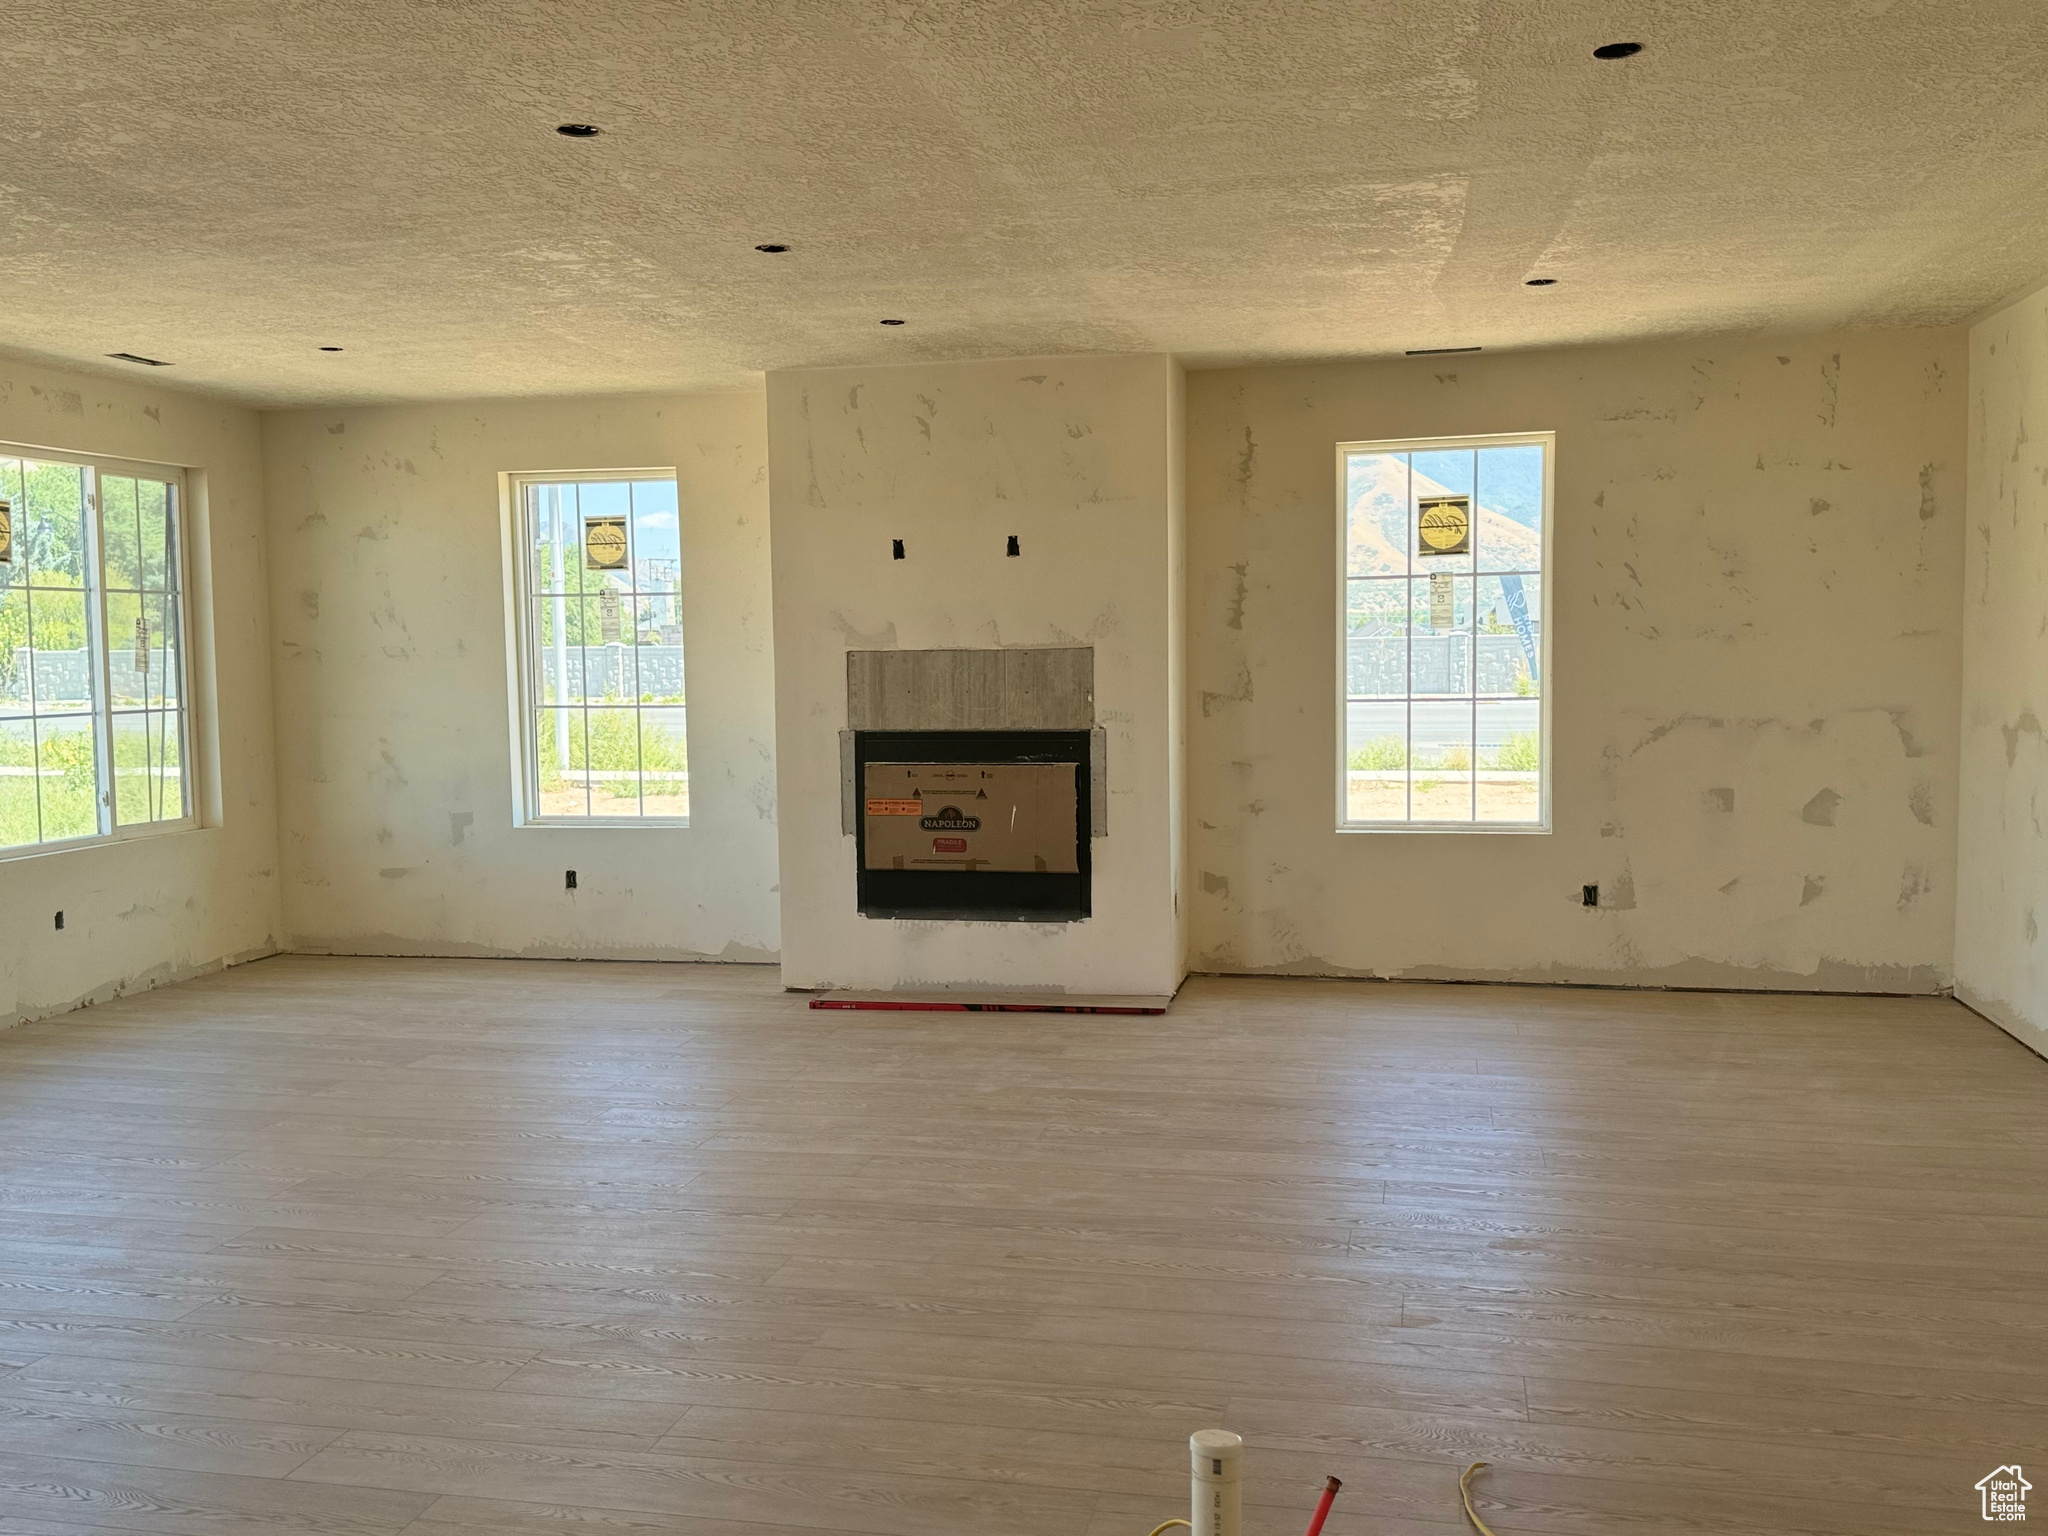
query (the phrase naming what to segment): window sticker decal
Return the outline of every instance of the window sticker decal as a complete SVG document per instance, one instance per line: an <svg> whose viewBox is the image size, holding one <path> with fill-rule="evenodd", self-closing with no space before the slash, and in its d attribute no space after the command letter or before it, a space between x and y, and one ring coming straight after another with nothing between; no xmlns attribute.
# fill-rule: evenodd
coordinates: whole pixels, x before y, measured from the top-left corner
<svg viewBox="0 0 2048 1536"><path fill-rule="evenodd" d="M1423 557L1468 554L1471 548L1471 522L1470 497L1465 495L1418 497L1417 506L1418 551Z"/></svg>
<svg viewBox="0 0 2048 1536"><path fill-rule="evenodd" d="M603 571L622 570L627 567L627 548L626 519L622 516L589 516L584 519L584 543L587 569Z"/></svg>

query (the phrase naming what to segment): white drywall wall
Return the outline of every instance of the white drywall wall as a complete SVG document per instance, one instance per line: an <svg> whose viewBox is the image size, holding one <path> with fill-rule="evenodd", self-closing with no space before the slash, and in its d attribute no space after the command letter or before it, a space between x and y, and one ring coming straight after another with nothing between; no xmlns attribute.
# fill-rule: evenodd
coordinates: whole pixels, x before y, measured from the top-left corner
<svg viewBox="0 0 2048 1536"><path fill-rule="evenodd" d="M2048 513L2048 289L2042 289L1978 324L1970 332L1969 490L1964 569L1961 812L1959 827L1955 986L1963 999L2039 1051L2048 1052L2048 787Z"/></svg>
<svg viewBox="0 0 2048 1536"><path fill-rule="evenodd" d="M784 981L790 985L907 988L972 985L1133 994L1171 993L1181 974L1174 929L1171 682L1173 365L1164 357L1068 358L771 373L768 382L773 522ZM1077 645L1094 646L1097 719L1108 729L1109 835L1093 843L1093 919L1074 924L946 923L864 919L856 910L854 839L841 833L839 732L845 725L845 652L855 648ZM1021 538L1020 558L1004 554L1009 534ZM901 538L907 558L893 560L890 541Z"/></svg>
<svg viewBox="0 0 2048 1536"><path fill-rule="evenodd" d="M1189 375L1190 785L1196 969L1931 992L1950 982L1953 938L1966 355L1960 330L1915 330L1205 372ZM1556 430L1553 580L1554 831L1548 835L1335 832L1335 444L1347 440ZM1601 908L1581 907L1584 883L1601 885Z"/></svg>
<svg viewBox="0 0 2048 1536"><path fill-rule="evenodd" d="M264 435L278 643L277 690L286 922L294 949L322 952L772 960L777 946L773 734L764 417L757 393L479 402L279 413L265 418ZM673 466L677 472L681 519L692 816L687 829L513 828L499 473ZM562 872L574 868L580 888L566 892Z"/></svg>
<svg viewBox="0 0 2048 1536"><path fill-rule="evenodd" d="M0 857L0 1026L274 952L280 927L267 587L265 578L258 418L254 412L220 401L122 380L57 370L0 357L0 442L188 467L189 626L197 697L192 728L199 771L195 791L205 826L52 853ZM64 931L53 927L57 910L67 914Z"/></svg>

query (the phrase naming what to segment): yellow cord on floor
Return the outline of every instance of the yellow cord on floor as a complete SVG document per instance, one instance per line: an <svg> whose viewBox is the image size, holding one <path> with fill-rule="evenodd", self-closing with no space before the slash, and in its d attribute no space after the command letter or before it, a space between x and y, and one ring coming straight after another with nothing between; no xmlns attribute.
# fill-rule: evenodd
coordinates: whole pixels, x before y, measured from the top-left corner
<svg viewBox="0 0 2048 1536"><path fill-rule="evenodd" d="M1192 1529L1191 1522L1185 1519L1169 1519L1155 1527L1148 1536L1162 1536L1162 1533L1176 1526Z"/></svg>
<svg viewBox="0 0 2048 1536"><path fill-rule="evenodd" d="M1473 1474L1489 1465L1483 1461L1471 1464L1461 1476L1459 1486L1463 1506L1468 1518L1481 1536L1495 1536L1494 1532L1480 1519L1473 1506L1469 1485Z"/></svg>

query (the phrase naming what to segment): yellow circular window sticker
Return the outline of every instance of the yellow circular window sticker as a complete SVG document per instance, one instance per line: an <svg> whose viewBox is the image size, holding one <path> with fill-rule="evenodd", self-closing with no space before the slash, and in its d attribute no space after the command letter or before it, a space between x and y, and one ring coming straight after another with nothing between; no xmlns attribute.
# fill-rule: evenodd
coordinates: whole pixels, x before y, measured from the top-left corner
<svg viewBox="0 0 2048 1536"><path fill-rule="evenodd" d="M1468 553L1470 549L1471 522L1469 496L1422 497L1418 499L1418 541L1422 555L1447 555Z"/></svg>
<svg viewBox="0 0 2048 1536"><path fill-rule="evenodd" d="M625 518L617 516L587 516L584 520L584 540L586 555L586 568L593 570L624 570L627 564L627 538Z"/></svg>

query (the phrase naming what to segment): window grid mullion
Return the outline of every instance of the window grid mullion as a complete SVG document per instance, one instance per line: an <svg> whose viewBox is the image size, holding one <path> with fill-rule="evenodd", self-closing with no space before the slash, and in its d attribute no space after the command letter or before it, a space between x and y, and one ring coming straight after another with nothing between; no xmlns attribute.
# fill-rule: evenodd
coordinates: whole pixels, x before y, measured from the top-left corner
<svg viewBox="0 0 2048 1536"><path fill-rule="evenodd" d="M582 741L582 785L585 802L584 815L589 816L588 645L587 593L583 567L587 562L587 532L584 526L580 503L580 484L569 487L569 510L565 515L565 534L573 530L577 555L573 560L569 557L566 537L564 545L565 588L569 569L574 567L576 580L575 615L575 642L577 678L575 728ZM573 767L576 754L573 739L565 760Z"/></svg>
<svg viewBox="0 0 2048 1536"><path fill-rule="evenodd" d="M1404 821L1414 821L1414 690L1413 686L1414 592L1415 503L1413 457L1412 453L1403 455L1406 472L1406 504L1403 533L1404 555L1402 595L1404 626L1404 732L1403 757Z"/></svg>
<svg viewBox="0 0 2048 1536"><path fill-rule="evenodd" d="M96 698L90 701L95 741L96 822L101 836L110 833L116 824L115 803L116 795L110 647L108 639L106 605L108 599L101 520L104 514L105 482L96 468L88 467L82 477L83 505L82 528L86 543L82 561L82 575L88 589L83 602L89 674L94 681ZM138 540L138 573L141 565ZM145 760L147 728L145 719ZM139 613L143 600L138 596Z"/></svg>
<svg viewBox="0 0 2048 1536"><path fill-rule="evenodd" d="M38 638L35 615L35 593L37 589L32 565L33 553L31 546L24 550L23 560L30 579L23 589L29 672L27 703L28 734L30 739L33 799L36 811L36 843L44 841L44 819L42 807L41 736L40 716L42 687L38 657ZM22 506L27 509L26 485L27 477L24 464Z"/></svg>
<svg viewBox="0 0 2048 1536"><path fill-rule="evenodd" d="M1478 451L1475 447L1472 453L1470 535L1473 571L1470 579L1470 593L1468 651L1468 784L1469 796L1468 819L1476 822L1476 795L1478 776L1477 722L1478 675L1477 644L1479 629L1478 588L1482 522Z"/></svg>
<svg viewBox="0 0 2048 1536"><path fill-rule="evenodd" d="M630 656L633 674L631 700L635 739L635 786L638 815L646 816L645 793L646 776L637 636L638 588L637 506L636 483L628 481L627 486L627 586L626 611L621 615L620 636L622 646L621 669L623 674L626 658Z"/></svg>
<svg viewBox="0 0 2048 1536"><path fill-rule="evenodd" d="M183 646L178 647L177 705L174 709L170 702L173 683L173 650L170 642L177 633L177 616L180 610L182 544L179 523L183 511L173 485L165 485L166 538L164 560L162 610L164 633L161 654L162 688L160 694L163 736L161 740L158 785L158 805L167 812L171 749L170 744L175 733L178 763L179 816L184 815L183 798L185 781L183 723L186 694L182 678Z"/></svg>
<svg viewBox="0 0 2048 1536"><path fill-rule="evenodd" d="M146 553L142 545L140 514L140 482L131 482L138 551L137 582L144 590L138 594L138 610L143 624L142 679L144 715L144 793L150 819L161 820L163 811L162 774L168 755L163 748L165 723L163 701L167 692L152 653L158 650L159 628L153 608L162 609L163 595L148 590ZM168 582L167 564L161 580ZM168 548L160 558L168 559Z"/></svg>

